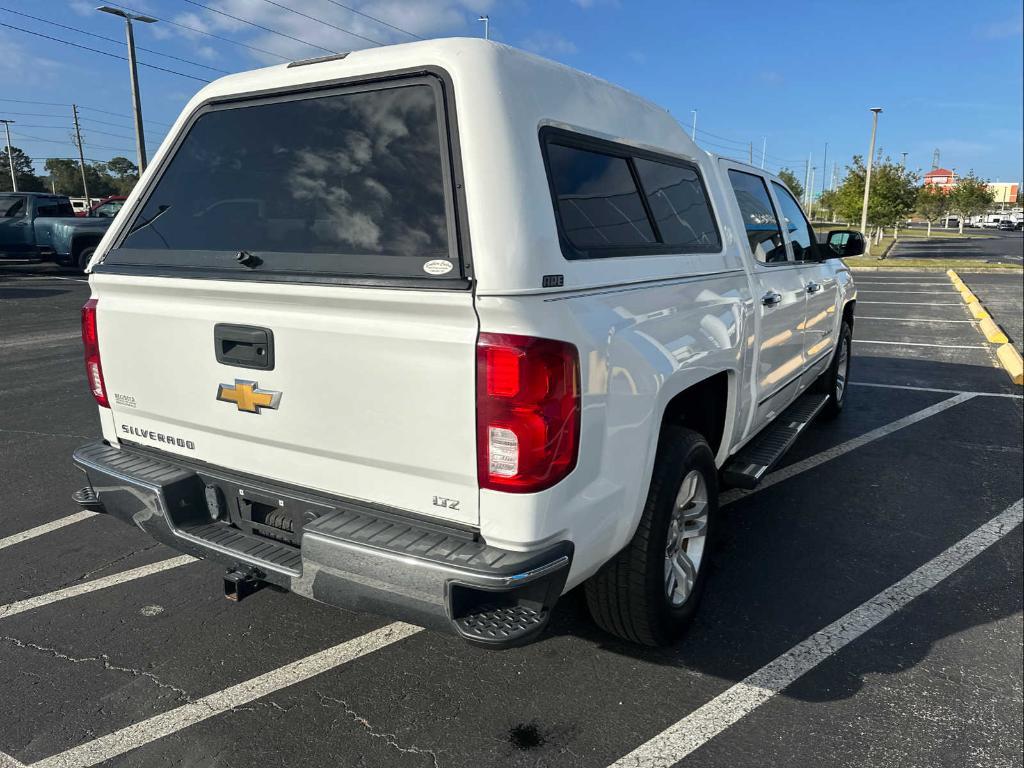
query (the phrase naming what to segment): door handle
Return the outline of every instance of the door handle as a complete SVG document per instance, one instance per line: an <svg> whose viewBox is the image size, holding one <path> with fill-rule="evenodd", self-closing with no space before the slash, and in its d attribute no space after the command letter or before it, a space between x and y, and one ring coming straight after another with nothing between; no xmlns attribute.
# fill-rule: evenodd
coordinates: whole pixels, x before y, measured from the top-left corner
<svg viewBox="0 0 1024 768"><path fill-rule="evenodd" d="M214 334L216 360L222 364L253 369L274 370L274 342L273 333L270 329L264 328L219 323L215 325Z"/></svg>
<svg viewBox="0 0 1024 768"><path fill-rule="evenodd" d="M819 283L812 282L807 284L806 289L807 293L811 294L816 293L822 290L822 285Z"/></svg>
<svg viewBox="0 0 1024 768"><path fill-rule="evenodd" d="M764 306L774 306L779 304L783 301L783 295L775 291L769 291L762 297L761 301Z"/></svg>

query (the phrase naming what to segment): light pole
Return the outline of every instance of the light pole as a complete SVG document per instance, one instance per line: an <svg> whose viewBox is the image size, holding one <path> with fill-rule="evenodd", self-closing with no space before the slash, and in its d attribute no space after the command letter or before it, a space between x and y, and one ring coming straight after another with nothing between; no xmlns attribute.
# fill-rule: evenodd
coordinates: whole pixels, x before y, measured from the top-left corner
<svg viewBox="0 0 1024 768"><path fill-rule="evenodd" d="M692 122L691 137L694 142L696 141L696 134L697 114L697 110L691 110L692 114Z"/></svg>
<svg viewBox="0 0 1024 768"><path fill-rule="evenodd" d="M139 92L132 21L137 21L143 23L153 23L158 20L148 16L132 14L117 8L109 6L100 6L96 10L124 18L126 23L126 34L131 84L137 148L138 163L140 175L145 169L147 162L141 103Z"/></svg>
<svg viewBox="0 0 1024 768"><path fill-rule="evenodd" d="M482 15L478 17L477 21L483 23L484 27L484 36L485 40L489 40L489 15Z"/></svg>
<svg viewBox="0 0 1024 768"><path fill-rule="evenodd" d="M868 211L872 167L878 123L878 115L882 112L882 108L871 108L870 110L873 114L873 120L869 152L867 160L865 186L860 227L862 234L866 230Z"/></svg>
<svg viewBox="0 0 1024 768"><path fill-rule="evenodd" d="M9 126L14 121L3 119L0 122L5 125L7 145L7 150L13 191L18 192L17 180L14 166Z"/></svg>

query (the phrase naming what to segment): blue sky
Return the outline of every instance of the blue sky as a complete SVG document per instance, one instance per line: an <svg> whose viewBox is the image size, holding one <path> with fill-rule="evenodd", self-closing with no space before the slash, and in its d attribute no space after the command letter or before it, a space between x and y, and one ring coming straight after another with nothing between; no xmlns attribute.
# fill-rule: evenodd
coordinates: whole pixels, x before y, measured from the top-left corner
<svg viewBox="0 0 1024 768"><path fill-rule="evenodd" d="M354 9L420 36L481 35L480 13L490 15L492 38L551 57L629 88L668 108L688 130L696 108L698 142L710 150L745 157L751 142L756 164L766 137L768 168L791 167L802 177L809 153L820 190L825 142L829 142L827 170L867 151L871 106L882 106L878 146L898 160L905 151L909 168L929 170L934 148L940 148L942 165L964 172L970 169L991 180L1019 181L1024 174L1024 45L1021 0L984 0L971 4L950 0L765 3L745 0L257 0L126 0L127 7L150 13L163 21L136 27L136 45L196 63L188 63L139 50L139 60L202 79L283 61L373 45L333 28L338 26L383 43L411 40L411 36L342 7ZM83 0L0 0L0 117L14 120L14 142L36 159L71 156L69 102L80 104L87 157L102 160L120 153L134 159L126 62L16 30L11 26L123 56L124 46L40 20L123 41L123 23ZM145 67L139 71L150 153L186 101L203 82ZM284 37L205 10L203 4L289 36ZM260 51L198 34L168 22L206 31ZM322 24L277 6L286 6L328 23Z"/></svg>

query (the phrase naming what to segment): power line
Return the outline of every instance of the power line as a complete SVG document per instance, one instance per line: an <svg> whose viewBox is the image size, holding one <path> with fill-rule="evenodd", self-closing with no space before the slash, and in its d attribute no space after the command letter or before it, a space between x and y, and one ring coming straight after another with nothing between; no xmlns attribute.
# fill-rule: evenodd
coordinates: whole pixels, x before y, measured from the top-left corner
<svg viewBox="0 0 1024 768"><path fill-rule="evenodd" d="M286 6L272 0L264 0L266 3L298 15L363 40L378 45L384 45L384 43L362 35L342 27L335 25L324 20L307 14L298 10Z"/></svg>
<svg viewBox="0 0 1024 768"><path fill-rule="evenodd" d="M156 18L159 22L180 28L201 35L237 46L276 57L284 61L290 61L291 57L282 55L277 53L228 38L177 22L166 19L157 18L147 13L152 18ZM122 9L129 12L139 14L143 14L143 12L123 5L117 5Z"/></svg>
<svg viewBox="0 0 1024 768"><path fill-rule="evenodd" d="M742 142L712 133L701 128L698 128L696 132L699 134L703 134L727 142L739 145L746 150L748 142Z"/></svg>
<svg viewBox="0 0 1024 768"><path fill-rule="evenodd" d="M262 30L329 53L339 53L337 51L314 44L248 20L233 15L201 3L196 0L184 0L182 1L195 6L225 17L251 26Z"/></svg>
<svg viewBox="0 0 1024 768"><path fill-rule="evenodd" d="M4 111L4 114L21 116L55 118L61 119L64 116L44 113L29 113L13 111ZM115 127L123 127L123 124L115 123L89 118L90 122ZM86 109L116 116L129 117L118 113L109 112L96 108L79 106L79 109ZM45 104L55 106L70 107L70 104L62 104L38 102L24 102L22 103ZM149 120L143 122L170 128L170 124ZM19 101L17 100L0 98L0 101Z"/></svg>
<svg viewBox="0 0 1024 768"><path fill-rule="evenodd" d="M46 39L120 60L127 61L126 57L86 46L62 39L25 29L2 22L0 22L0 26L27 34ZM155 65L150 64L139 61L138 65L206 83L211 81L191 75L179 72Z"/></svg>
<svg viewBox="0 0 1024 768"><path fill-rule="evenodd" d="M17 124L22 128L35 128L61 130L71 130L67 125L59 125L55 126L51 125L39 125L19 123ZM86 132L130 140L134 140L134 137L89 128L85 128Z"/></svg>
<svg viewBox="0 0 1024 768"><path fill-rule="evenodd" d="M75 147L75 142L70 138L64 141L43 138L20 133L13 134L20 139L24 140L48 143L65 144L69 144ZM128 153L134 151L119 148L89 143L91 148L105 149L117 152L124 152Z"/></svg>
<svg viewBox="0 0 1024 768"><path fill-rule="evenodd" d="M89 32L81 29L31 15L0 6L0 10L5 11L40 22L96 38L125 47L128 43L96 33ZM140 46L136 46L137 49L159 56L171 59L194 66L225 74L232 74L228 71L176 56Z"/></svg>
<svg viewBox="0 0 1024 768"><path fill-rule="evenodd" d="M337 6L358 15L372 20L387 27L411 36L416 39L423 40L424 38L412 32L355 9L334 0L327 0Z"/></svg>

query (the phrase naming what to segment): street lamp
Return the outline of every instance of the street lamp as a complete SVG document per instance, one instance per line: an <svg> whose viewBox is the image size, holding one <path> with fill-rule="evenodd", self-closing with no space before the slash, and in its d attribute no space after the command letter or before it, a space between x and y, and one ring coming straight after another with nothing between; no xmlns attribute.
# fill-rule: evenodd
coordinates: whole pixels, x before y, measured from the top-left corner
<svg viewBox="0 0 1024 768"><path fill-rule="evenodd" d="M147 24L157 22L155 18L142 15L132 14L118 8L104 5L97 8L98 11L111 14L125 19L129 66L132 91L133 109L136 133L138 163L140 174L145 170L147 163L141 104L138 82L132 21L136 21Z"/></svg>
<svg viewBox="0 0 1024 768"><path fill-rule="evenodd" d="M489 40L489 15L482 15L478 17L477 21L484 23L484 34L485 40Z"/></svg>
<svg viewBox="0 0 1024 768"><path fill-rule="evenodd" d="M697 110L693 109L695 110L691 110L692 115L692 119L691 138L695 143L696 139L696 132L697 114Z"/></svg>
<svg viewBox="0 0 1024 768"><path fill-rule="evenodd" d="M883 111L882 108L871 108L870 110L873 114L873 122L869 152L867 160L865 186L860 229L862 233L866 230L872 167L875 145L878 121L878 115Z"/></svg>

